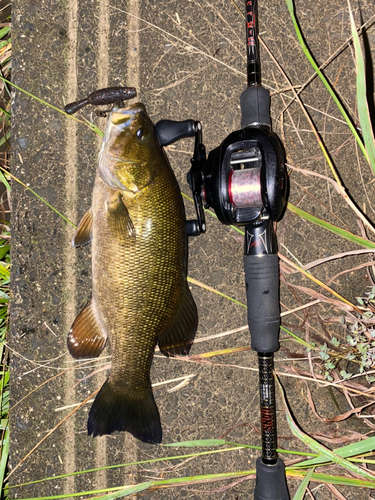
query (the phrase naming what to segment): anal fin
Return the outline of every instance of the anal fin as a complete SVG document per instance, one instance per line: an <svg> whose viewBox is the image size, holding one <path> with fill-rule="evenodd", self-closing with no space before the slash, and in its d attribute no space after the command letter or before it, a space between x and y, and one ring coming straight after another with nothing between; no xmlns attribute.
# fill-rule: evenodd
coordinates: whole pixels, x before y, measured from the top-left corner
<svg viewBox="0 0 375 500"><path fill-rule="evenodd" d="M76 248L77 247L84 246L92 242L92 221L93 223L92 214L92 209L90 208L84 215L80 222L76 232L72 240L72 246Z"/></svg>
<svg viewBox="0 0 375 500"><path fill-rule="evenodd" d="M172 324L167 331L163 333L158 342L159 348L162 353L167 356L184 355L188 355L196 334L198 323L198 315L196 305L186 282L184 289L178 311Z"/></svg>
<svg viewBox="0 0 375 500"><path fill-rule="evenodd" d="M67 344L69 352L73 358L86 358L97 357L103 350L107 339L107 335L103 333L95 317L92 307L92 298L91 298L77 317L70 330L67 339Z"/></svg>

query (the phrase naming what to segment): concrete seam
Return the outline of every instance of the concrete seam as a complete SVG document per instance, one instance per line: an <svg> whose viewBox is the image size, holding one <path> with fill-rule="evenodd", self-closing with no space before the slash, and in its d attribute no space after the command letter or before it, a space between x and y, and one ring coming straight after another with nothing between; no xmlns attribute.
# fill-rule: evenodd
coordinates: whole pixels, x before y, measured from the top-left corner
<svg viewBox="0 0 375 500"><path fill-rule="evenodd" d="M76 180L77 156L76 139L77 125L74 120L70 120L66 128L66 182L65 186L66 196L66 213L69 220L76 221ZM67 6L69 47L67 63L67 102L74 101L77 97L77 58L78 6L77 0L69 0ZM76 315L76 303L75 299L76 279L75 273L76 255L75 251L71 246L72 232L68 226L66 233L65 288L67 292L67 298L65 306L65 330L67 334ZM75 454L75 421L74 416L65 427L65 473L73 473L76 467ZM75 400L75 369L67 373L65 380L65 400L67 405ZM64 485L64 494L74 493L74 476L68 477Z"/></svg>
<svg viewBox="0 0 375 500"><path fill-rule="evenodd" d="M98 21L99 45L98 60L97 64L98 70L97 88L104 88L108 87L109 61L109 29L110 25L109 12L109 8L108 4L99 0L99 16ZM98 466L101 466L107 463L107 437L97 438L95 453L95 459ZM97 487L100 488L107 488L107 477L106 470L96 471L95 478ZM98 375L96 379L98 387L104 383L105 377ZM101 147L102 137L97 136L98 145L98 149ZM105 123L105 119L99 119L99 123Z"/></svg>
<svg viewBox="0 0 375 500"><path fill-rule="evenodd" d="M128 27L127 34L128 32L127 55L127 81L125 85L135 87L139 93L139 86L140 82L139 75L140 68L139 55L140 44L139 31L139 12L140 8L139 4L139 0L129 0L128 7L127 25Z"/></svg>

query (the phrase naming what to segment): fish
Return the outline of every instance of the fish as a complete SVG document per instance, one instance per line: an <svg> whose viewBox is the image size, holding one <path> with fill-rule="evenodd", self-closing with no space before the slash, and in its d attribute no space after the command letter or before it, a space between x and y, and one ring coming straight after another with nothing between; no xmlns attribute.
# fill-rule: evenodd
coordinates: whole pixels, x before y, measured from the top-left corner
<svg viewBox="0 0 375 500"><path fill-rule="evenodd" d="M92 296L74 322L68 334L67 343L70 354L77 359L100 356L108 338L111 348L112 363L109 375L92 404L87 423L88 434L94 437L125 430L141 441L148 443L161 443L162 430L159 412L153 395L150 378L150 371L156 344L165 356L188 355L198 327L197 309L187 282L187 265L188 251L184 207L178 183L164 151L159 142L155 128L142 103L137 103L126 108L114 108L109 116L100 152L92 199L92 206L84 215L72 240L72 245L77 248L92 243Z"/></svg>

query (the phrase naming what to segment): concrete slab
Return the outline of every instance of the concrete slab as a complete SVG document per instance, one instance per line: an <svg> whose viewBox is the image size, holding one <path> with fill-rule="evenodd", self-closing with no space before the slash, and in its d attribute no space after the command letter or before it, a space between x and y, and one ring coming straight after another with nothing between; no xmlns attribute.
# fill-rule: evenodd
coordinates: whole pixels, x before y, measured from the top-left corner
<svg viewBox="0 0 375 500"><path fill-rule="evenodd" d="M13 2L13 83L59 107L98 88L116 85L135 85L153 120L199 118L204 126L204 137L208 151L219 144L231 131L240 127L239 96L246 85L243 22L233 3L189 0L178 5L165 0L155 3L139 0L88 1L25 0ZM86 436L87 404L60 426L19 466L24 456L80 402L90 395L105 379L105 371L75 384L106 363L109 350L87 367L73 362L66 352L66 336L71 323L90 294L90 247L77 251L69 246L74 229L33 195L13 183L11 347L12 353L11 486L82 470L165 456L169 454L165 449L139 443L127 434L91 439ZM195 376L188 385L170 394L164 385L154 389L164 430L164 443L190 439L217 438L224 435L231 441L259 445L257 374L247 369L256 367L256 355L248 351L214 359L215 365L196 364L155 356L151 379L156 383L191 374ZM89 206L100 140L89 130L17 91L14 96L12 126L12 172L76 224ZM329 145L347 190L373 220L374 187L369 169L361 160L358 168L356 148L347 128L321 83L315 79L301 95L321 134ZM238 234L209 217L207 234L190 241L189 276L243 302L242 241ZM273 125L283 140L290 163L329 176L323 156L297 104L293 103L286 114L279 115L290 98L286 83L270 55L262 47L263 81L275 94L272 100ZM272 0L260 2L260 30L265 43L296 86L304 84L313 73L297 43L285 4ZM295 3L304 34L319 63L323 63L350 35L346 1L336 0L330 4L300 0ZM165 464L97 472L10 489L11 499L63 494L133 483L157 476ZM281 252L305 262L350 249L354 246L287 213L277 229ZM358 233L358 225L352 212L326 182L294 172L291 176L290 201L326 220ZM191 287L201 316L197 339L246 325L246 310L199 287ZM313 416L306 402L303 382L282 378L296 419L307 432L337 433L341 437L345 429L363 433L370 429L357 420L325 426ZM187 462L171 474L191 475L253 468L257 453L242 450L229 454L214 455ZM346 48L326 70L351 115L355 117L355 77L351 48ZM200 488L215 489L221 486L200 486L152 493L146 498L251 498L254 481L246 481L224 491L203 493ZM193 142L185 140L167 149L183 193L189 194L186 178ZM350 300L364 292L369 280L364 269L337 278L332 286ZM228 337L195 344L192 355L232 346L249 346L249 332L243 331ZM321 340L338 331L337 327L323 325L319 316L330 317L334 312L317 307L308 316L311 338ZM318 409L324 417L338 414L327 389L310 384ZM280 409L279 414L279 447L302 450L302 444L293 439ZM306 302L309 298L282 284L281 297L284 309ZM344 268L341 260L314 270L316 276L326 281ZM285 320L297 334L305 335L302 315ZM364 21L373 16L373 1L361 1L361 11ZM285 350L278 355L278 367L292 363ZM344 397L335 392L342 413L350 408ZM350 490L346 498L367 498L367 493ZM287 277L289 281L311 287L310 283L297 276ZM374 47L374 28L368 29L369 46ZM358 266L367 257L352 257L352 267ZM323 489L315 498L330 498L330 493ZM96 120L88 108L82 115ZM185 204L189 217L193 214L191 204ZM298 484L291 482L291 494Z"/></svg>

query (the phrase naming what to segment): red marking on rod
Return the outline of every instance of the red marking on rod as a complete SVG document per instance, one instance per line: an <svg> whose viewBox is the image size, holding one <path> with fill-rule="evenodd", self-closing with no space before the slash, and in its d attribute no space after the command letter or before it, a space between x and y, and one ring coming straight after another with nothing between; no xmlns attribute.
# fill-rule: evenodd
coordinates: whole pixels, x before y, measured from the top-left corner
<svg viewBox="0 0 375 500"><path fill-rule="evenodd" d="M261 424L263 431L269 432L273 430L273 426L272 409L270 408L261 408Z"/></svg>
<svg viewBox="0 0 375 500"><path fill-rule="evenodd" d="M262 243L263 242L259 239L255 239L250 245L250 249L251 247L255 247L255 248L261 245Z"/></svg>

